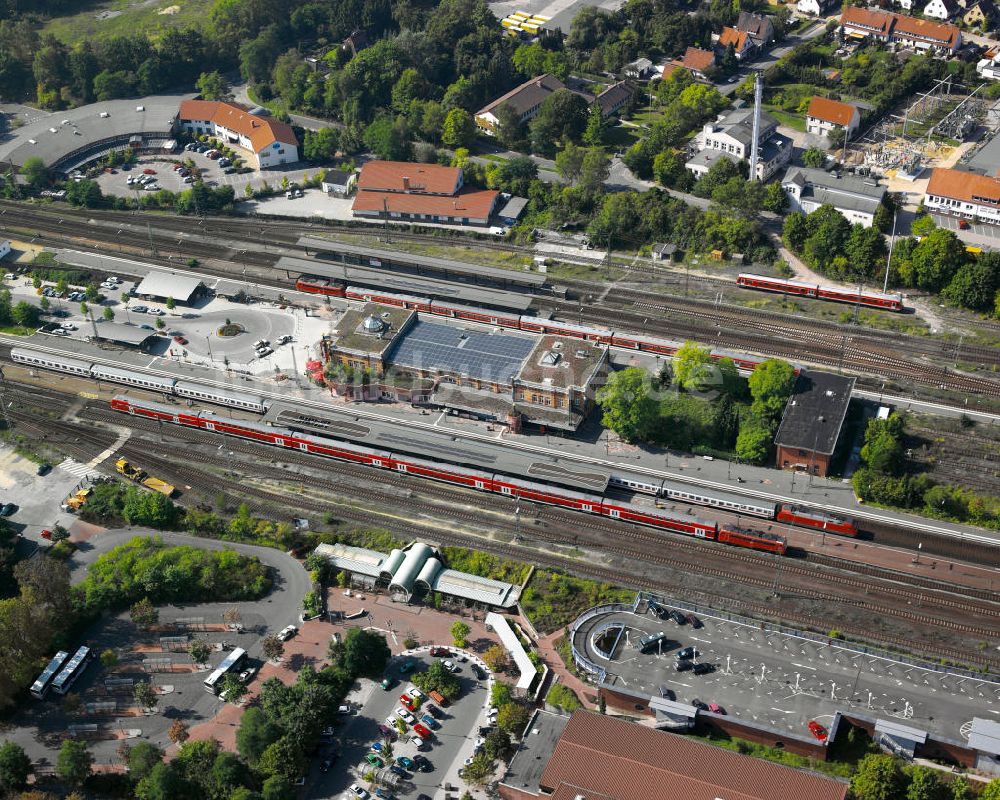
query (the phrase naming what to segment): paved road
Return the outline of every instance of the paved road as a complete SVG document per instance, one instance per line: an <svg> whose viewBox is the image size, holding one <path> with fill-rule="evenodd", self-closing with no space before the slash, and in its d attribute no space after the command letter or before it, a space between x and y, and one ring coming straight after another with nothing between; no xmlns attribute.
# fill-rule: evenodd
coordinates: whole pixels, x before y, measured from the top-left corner
<svg viewBox="0 0 1000 800"><path fill-rule="evenodd" d="M822 34L825 30L826 20L821 19L801 33L788 36L783 43L741 69L736 73L738 80L731 83L724 81L716 84L717 91L726 96L731 95L742 84L744 79L754 70L765 70L802 42L810 40Z"/></svg>

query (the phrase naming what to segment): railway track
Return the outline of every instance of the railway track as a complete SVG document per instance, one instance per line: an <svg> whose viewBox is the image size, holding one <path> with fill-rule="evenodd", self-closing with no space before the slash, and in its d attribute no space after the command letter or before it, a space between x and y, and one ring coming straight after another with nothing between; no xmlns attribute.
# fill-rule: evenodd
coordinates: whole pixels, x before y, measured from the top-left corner
<svg viewBox="0 0 1000 800"><path fill-rule="evenodd" d="M292 461L340 476L357 477L363 481L341 480L289 472L273 465L274 453L262 445L229 441L229 448L273 463L244 470L265 483L248 487L245 475L238 477L216 476L205 470L225 470L231 466L227 458L210 450L194 464L190 458L192 439L203 441L210 437L198 435L175 442L172 428L167 443L151 449L148 441L130 440L120 449L123 455L181 484L197 486L210 494L216 490L244 498L257 514L272 517L275 503L322 514L332 509L344 521L372 525L373 513L348 500L333 504L298 494L293 496L268 488L268 484L295 483L327 496L343 486L369 482L371 475L359 467L292 453ZM680 538L669 542L670 556L663 553L667 538L649 531L627 529L614 532L622 542L601 549L618 557L686 573L694 570L716 579L767 589L771 580L759 576L761 565L775 563L772 558L720 549L713 558L725 553L723 566L692 564L691 551L703 559L708 555L702 546ZM483 505L484 496L467 492L477 508L455 509L456 490L434 484L420 487L419 497L406 497L407 507L427 521L446 512L450 520L481 528L485 506L490 530L515 533L560 545L578 546L579 520L568 512L545 508L536 515L541 524L526 526L511 520L510 508L499 501ZM882 604L872 594L855 602L857 606L919 625L975 636L994 636L997 630L971 621L960 622L956 617L982 610L967 600L936 596L938 587L927 587L930 594L919 602L948 609L953 618L942 620L929 614ZM626 585L637 582L634 570L606 568L534 549L490 541L485 546L495 552L516 554L520 559ZM421 526L400 520L397 515L374 514L374 520L381 527L391 527L411 538L430 538L482 550L483 538L460 533L436 524ZM399 508L400 491L365 488L360 501L385 508ZM816 575L782 561L781 570L789 578L801 575L807 587L791 587L786 592L806 591L809 585L815 587ZM80 437L94 448L107 446L113 436L92 425ZM77 437L79 427L69 422L38 422L57 436ZM780 617L822 630L824 622L783 607ZM774 617L774 607L748 601L732 601L729 606ZM87 406L86 418L121 423L121 418L107 410ZM612 528L587 521L600 545L606 542ZM808 592L809 599L844 603L844 596ZM642 579L643 588L671 589L667 581ZM392 474L392 489L402 489L407 477ZM935 646L935 653L954 658L959 650ZM134 428L146 428L147 435L158 431L156 424L145 420ZM52 395L43 401L47 409L58 410L58 399ZM435 496L449 505L423 500L423 496ZM726 594L705 593L718 603ZM380 485L390 475L377 474ZM869 584L855 579L851 587ZM855 631L862 639L867 631Z"/></svg>
<svg viewBox="0 0 1000 800"><path fill-rule="evenodd" d="M907 349L918 357L942 357L942 352L927 353L918 344L896 336L892 348L866 340L858 331L843 330L829 323L811 322L771 312L717 306L707 302L659 296L618 287L608 294L607 301L619 304L613 308L587 307L585 321L620 328L623 316L634 329L647 329L666 338L686 337L738 350L747 349L768 356L810 360L851 369L880 379L915 380L934 386L1000 398L1000 383L897 356L897 349ZM0 224L21 225L29 233L38 228L47 230L50 238L72 247L82 241L97 250L106 250L112 240L145 250L151 239L169 257L184 260L192 256L264 269L274 266L278 255L256 250L252 240L244 250L218 242L221 233L239 237L253 229L254 222L216 218L196 220L175 217L143 215L150 227L145 235L137 229L140 218L137 214L124 223L105 212L90 215L85 221L62 209L28 212L20 205L0 201ZM294 243L308 226L270 223L260 229L261 245L282 243L285 248L299 249ZM981 363L1000 367L1000 351L972 347L955 351L948 359L986 359ZM582 304L549 300L565 319L584 318ZM198 270L229 279L242 271L203 264ZM829 333L840 330L842 339L840 348L822 344L821 331ZM253 280L287 288L287 283L256 274ZM665 316L669 321L649 320L649 311ZM157 227L156 237L152 232L154 219ZM680 324L679 314L688 318Z"/></svg>

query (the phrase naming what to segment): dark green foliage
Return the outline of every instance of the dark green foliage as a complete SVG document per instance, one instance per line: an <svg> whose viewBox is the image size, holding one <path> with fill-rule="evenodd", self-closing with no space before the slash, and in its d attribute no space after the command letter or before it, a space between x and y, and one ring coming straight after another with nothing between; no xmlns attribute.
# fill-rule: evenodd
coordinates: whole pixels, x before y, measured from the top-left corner
<svg viewBox="0 0 1000 800"><path fill-rule="evenodd" d="M151 772L155 765L163 761L164 751L150 742L139 741L129 749L128 759L129 773L135 780L142 780Z"/></svg>
<svg viewBox="0 0 1000 800"><path fill-rule="evenodd" d="M56 770L58 777L70 786L78 787L82 785L91 772L91 768L94 759L85 742L72 739L68 739L63 742L57 757Z"/></svg>
<svg viewBox="0 0 1000 800"><path fill-rule="evenodd" d="M211 551L185 546L168 547L157 537L137 537L99 557L90 568L87 578L74 590L81 603L88 609L121 608L147 595L155 604L175 602L222 601L259 598L270 589L271 580L267 570L257 559L241 555L229 550Z"/></svg>
<svg viewBox="0 0 1000 800"><path fill-rule="evenodd" d="M11 793L22 790L27 784L28 778L32 771L32 762L21 746L12 741L4 741L0 748L0 792Z"/></svg>
<svg viewBox="0 0 1000 800"><path fill-rule="evenodd" d="M455 700L461 693L461 683L459 679L444 667L442 662L436 661L425 671L412 674L412 681L417 687L426 692L436 691L449 700Z"/></svg>

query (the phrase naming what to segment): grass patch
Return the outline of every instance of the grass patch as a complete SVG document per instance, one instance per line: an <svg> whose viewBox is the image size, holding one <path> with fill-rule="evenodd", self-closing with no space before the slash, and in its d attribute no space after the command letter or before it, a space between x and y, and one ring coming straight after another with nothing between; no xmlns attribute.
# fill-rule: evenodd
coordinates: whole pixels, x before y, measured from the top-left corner
<svg viewBox="0 0 1000 800"><path fill-rule="evenodd" d="M617 280L624 276L626 271L613 268L609 269L602 266L562 262L557 262L547 268L547 275L556 278L567 278L581 280L592 280L596 281Z"/></svg>
<svg viewBox="0 0 1000 800"><path fill-rule="evenodd" d="M201 27L214 0L113 0L107 0L90 6L85 10L72 15L54 18L45 25L42 33L51 33L70 46L84 40L104 39L119 36L131 37L138 31L148 32L155 40L158 32L168 29L190 26ZM169 10L174 13L160 13Z"/></svg>
<svg viewBox="0 0 1000 800"><path fill-rule="evenodd" d="M567 625L588 608L605 603L630 602L634 599L635 592L591 580L574 577L561 572L538 569L534 574L521 596L520 605L536 630L543 635Z"/></svg>
<svg viewBox="0 0 1000 800"><path fill-rule="evenodd" d="M465 548L455 547L442 547L441 552L447 561L449 568L486 578L521 585L527 577L530 569L529 565L500 558L481 551L476 551Z"/></svg>
<svg viewBox="0 0 1000 800"><path fill-rule="evenodd" d="M689 738L697 739L712 745L754 757L760 758L797 769L807 769L839 778L849 778L855 770L854 763L843 761L824 761L792 753L782 749L774 748L740 739L726 737L722 734L706 735L688 734Z"/></svg>
<svg viewBox="0 0 1000 800"><path fill-rule="evenodd" d="M618 149L626 149L636 142L639 137L639 131L635 128L623 125L617 125L605 131L605 143L607 147Z"/></svg>
<svg viewBox="0 0 1000 800"><path fill-rule="evenodd" d="M392 242L387 244L378 240L376 236L368 237L348 236L324 231L322 238L354 244L364 244L407 253L507 269L523 271L532 261L530 254L524 253L490 249L460 242L451 243L444 239L439 243Z"/></svg>
<svg viewBox="0 0 1000 800"><path fill-rule="evenodd" d="M801 132L806 132L806 122L804 116L800 114L796 114L778 109L772 108L767 108L768 113L774 117L780 124Z"/></svg>
<svg viewBox="0 0 1000 800"><path fill-rule="evenodd" d="M8 326L0 326L0 333L19 336L32 336L36 331L36 329L18 325L12 325Z"/></svg>

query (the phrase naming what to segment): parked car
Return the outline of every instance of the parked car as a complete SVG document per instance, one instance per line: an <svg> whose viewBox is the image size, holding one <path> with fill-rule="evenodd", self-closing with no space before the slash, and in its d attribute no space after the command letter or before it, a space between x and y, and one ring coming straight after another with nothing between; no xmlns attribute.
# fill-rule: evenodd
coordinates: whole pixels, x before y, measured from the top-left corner
<svg viewBox="0 0 1000 800"><path fill-rule="evenodd" d="M431 736L431 732L429 728L425 725L418 722L413 725L414 732L423 739L429 739Z"/></svg>
<svg viewBox="0 0 1000 800"><path fill-rule="evenodd" d="M688 646L678 651L676 655L677 659L683 660L686 659L691 659L701 654L694 646Z"/></svg>
<svg viewBox="0 0 1000 800"><path fill-rule="evenodd" d="M386 765L383 759L374 753L370 753L365 756L365 760L371 765L377 768L382 768Z"/></svg>
<svg viewBox="0 0 1000 800"><path fill-rule="evenodd" d="M42 463L37 469L36 474L39 476L44 476L48 474L52 469L51 465L47 463Z"/></svg>
<svg viewBox="0 0 1000 800"><path fill-rule="evenodd" d="M478 680L483 680L487 678L487 674L485 670L477 664L472 664L472 670Z"/></svg>
<svg viewBox="0 0 1000 800"><path fill-rule="evenodd" d="M397 764L405 769L409 770L414 767L414 761L410 758L406 756L399 756L396 760Z"/></svg>
<svg viewBox="0 0 1000 800"><path fill-rule="evenodd" d="M695 675L700 675L707 674L713 672L715 668L713 664L703 662L699 663L693 665L693 671Z"/></svg>
<svg viewBox="0 0 1000 800"><path fill-rule="evenodd" d="M277 634L278 639L283 642L287 641L298 633L298 628L294 625L288 625Z"/></svg>
<svg viewBox="0 0 1000 800"><path fill-rule="evenodd" d="M189 342L184 336L180 335L176 335L172 338L176 343L181 345L185 345Z"/></svg>
<svg viewBox="0 0 1000 800"><path fill-rule="evenodd" d="M16 504L9 502L0 507L0 517L7 517L11 516L16 512L18 508Z"/></svg>
<svg viewBox="0 0 1000 800"><path fill-rule="evenodd" d="M255 666L251 666L241 672L239 676L240 681L245 684L249 683L253 679L259 669Z"/></svg>
<svg viewBox="0 0 1000 800"><path fill-rule="evenodd" d="M691 705L700 710L708 710L708 705L699 699L696 698L691 701Z"/></svg>
<svg viewBox="0 0 1000 800"><path fill-rule="evenodd" d="M718 714L722 715L726 715L725 709L718 704L714 702L708 705L708 711Z"/></svg>
<svg viewBox="0 0 1000 800"><path fill-rule="evenodd" d="M432 704L430 704L425 707L426 712L427 711L436 718L440 718L443 717L443 713L440 708Z"/></svg>
<svg viewBox="0 0 1000 800"><path fill-rule="evenodd" d="M412 659L408 659L400 666L399 671L401 675L406 675L414 671L416 666L416 662Z"/></svg>
<svg viewBox="0 0 1000 800"><path fill-rule="evenodd" d="M433 657L448 657L452 655L451 651L449 649L442 647L431 647L429 654Z"/></svg>
<svg viewBox="0 0 1000 800"><path fill-rule="evenodd" d="M692 627L692 628L699 629L703 627L703 624L699 618L693 614L689 613L685 615L688 622Z"/></svg>
<svg viewBox="0 0 1000 800"><path fill-rule="evenodd" d="M431 729L434 730L440 728L440 723L429 714L425 714L420 717L421 722Z"/></svg>
<svg viewBox="0 0 1000 800"><path fill-rule="evenodd" d="M395 764L389 766L390 772L404 779L409 777L408 773L401 767Z"/></svg>
<svg viewBox="0 0 1000 800"><path fill-rule="evenodd" d="M430 761L426 757L421 754L418 754L413 757L414 764L415 763L420 771L427 773L432 771L433 767Z"/></svg>
<svg viewBox="0 0 1000 800"><path fill-rule="evenodd" d="M393 684L393 680L387 677L382 680L380 685L384 691L388 691L392 688Z"/></svg>
<svg viewBox="0 0 1000 800"><path fill-rule="evenodd" d="M681 625L685 625L687 622L685 615L680 612L676 610L670 611L670 616L676 624Z"/></svg>
<svg viewBox="0 0 1000 800"><path fill-rule="evenodd" d="M412 699L406 694L402 694L399 699L402 706L412 713L416 709Z"/></svg>
<svg viewBox="0 0 1000 800"><path fill-rule="evenodd" d="M461 669L449 660L443 661L443 666L449 671L453 673L457 673Z"/></svg>
<svg viewBox="0 0 1000 800"><path fill-rule="evenodd" d="M148 308L144 305L137 305L129 309L135 313L139 313L142 314L147 312Z"/></svg>
<svg viewBox="0 0 1000 800"><path fill-rule="evenodd" d="M370 796L368 791L357 784L353 784L349 787L349 791L355 796L363 800L367 800Z"/></svg>
<svg viewBox="0 0 1000 800"><path fill-rule="evenodd" d="M382 742L374 742L369 748L374 752L381 755L385 748Z"/></svg>
<svg viewBox="0 0 1000 800"><path fill-rule="evenodd" d="M382 736L394 742L398 736L397 731L393 728L385 724L379 724L378 729Z"/></svg>
<svg viewBox="0 0 1000 800"><path fill-rule="evenodd" d="M319 769L321 773L327 773L332 765L332 761L329 759L325 759L320 765Z"/></svg>
<svg viewBox="0 0 1000 800"><path fill-rule="evenodd" d="M398 708L395 712L398 717L408 724L413 724L414 720L413 716L407 709L403 708Z"/></svg>
<svg viewBox="0 0 1000 800"><path fill-rule="evenodd" d="M674 691L665 685L659 685L659 693L661 697L670 701L676 701L676 695Z"/></svg>
<svg viewBox="0 0 1000 800"><path fill-rule="evenodd" d="M422 702L425 698L425 694L417 687L411 685L407 692L414 700L416 702Z"/></svg>
<svg viewBox="0 0 1000 800"><path fill-rule="evenodd" d="M154 316L164 316L165 312L161 309L157 308L149 308L147 313Z"/></svg>
<svg viewBox="0 0 1000 800"><path fill-rule="evenodd" d="M826 742L828 735L826 728L822 725L814 720L808 721L808 728L817 740Z"/></svg>
<svg viewBox="0 0 1000 800"><path fill-rule="evenodd" d="M51 540L53 534L51 530L46 529L42 530L40 534L41 538L48 540Z"/></svg>
<svg viewBox="0 0 1000 800"><path fill-rule="evenodd" d="M675 671L680 672L687 671L692 669L693 665L692 661L687 659L682 660L677 660L674 665Z"/></svg>

